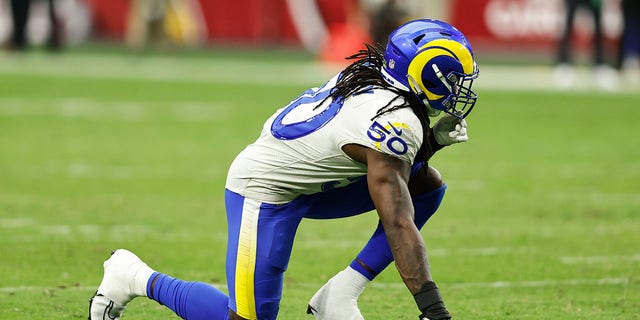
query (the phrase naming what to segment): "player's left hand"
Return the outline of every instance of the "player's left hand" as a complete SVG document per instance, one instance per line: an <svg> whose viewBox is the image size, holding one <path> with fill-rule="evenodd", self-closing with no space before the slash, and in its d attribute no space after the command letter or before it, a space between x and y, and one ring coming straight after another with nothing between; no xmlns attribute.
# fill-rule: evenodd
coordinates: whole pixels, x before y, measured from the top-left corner
<svg viewBox="0 0 640 320"><path fill-rule="evenodd" d="M447 114L438 120L433 127L433 132L435 139L437 143L443 146L447 146L456 143L464 142L468 141L467 128L467 122L463 119L459 119L451 115Z"/></svg>

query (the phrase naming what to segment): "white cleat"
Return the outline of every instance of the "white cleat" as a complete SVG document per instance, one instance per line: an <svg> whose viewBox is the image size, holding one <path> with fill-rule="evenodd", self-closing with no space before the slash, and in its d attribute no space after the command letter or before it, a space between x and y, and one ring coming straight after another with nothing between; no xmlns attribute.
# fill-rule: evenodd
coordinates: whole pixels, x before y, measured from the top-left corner
<svg viewBox="0 0 640 320"><path fill-rule="evenodd" d="M89 300L90 304L89 309L89 320L116 320L120 318L126 306L133 298L141 296L146 296L146 285L148 280L154 271L143 262L133 253L124 249L120 249L113 252L110 258L104 262L104 276L94 296Z"/></svg>
<svg viewBox="0 0 640 320"><path fill-rule="evenodd" d="M308 303L307 314L312 314L316 320L365 320L357 305L357 299L368 281L365 277L361 275L351 268L347 268L339 273L331 279L315 293ZM344 279L350 279L355 281L349 281Z"/></svg>

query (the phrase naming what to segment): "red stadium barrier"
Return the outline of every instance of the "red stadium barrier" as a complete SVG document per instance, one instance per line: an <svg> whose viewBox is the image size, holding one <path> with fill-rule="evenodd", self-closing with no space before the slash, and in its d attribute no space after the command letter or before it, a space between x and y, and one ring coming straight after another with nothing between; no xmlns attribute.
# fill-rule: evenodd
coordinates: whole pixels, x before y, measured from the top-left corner
<svg viewBox="0 0 640 320"><path fill-rule="evenodd" d="M359 0L318 0L309 2L297 0L251 0L239 1L217 0L192 0L198 2L204 26L207 32L205 42L214 43L253 45L284 45L303 46L312 51L318 52L325 60L335 60L345 52L354 52L353 47L346 48L345 43L352 40L359 42L355 47L360 47L362 41L366 39L366 25L352 21L353 9ZM553 52L564 26L564 0L452 0L446 3L450 6L448 21L455 25L469 37L477 52L516 53L536 54ZM100 37L118 40L124 39L126 33L127 11L132 0L86 0L93 13L94 34ZM603 0L603 26L606 45L610 55L617 47L622 21L619 8L619 0ZM592 27L591 17L583 12L576 18L573 46L584 53L590 50ZM336 40L336 43L325 44L326 39ZM341 53L334 48L345 48Z"/></svg>
<svg viewBox="0 0 640 320"><path fill-rule="evenodd" d="M300 44L299 34L290 16L287 0L249 0L239 1L217 0L197 0L200 6L208 34L208 41L212 43L265 44ZM91 9L94 23L94 32L96 36L109 39L120 40L124 39L126 33L127 13L131 0L86 0ZM335 23L345 23L347 15L346 11L349 4L358 0L317 0L316 5L325 25L329 26Z"/></svg>
<svg viewBox="0 0 640 320"><path fill-rule="evenodd" d="M123 39L126 31L126 23L129 0L86 0L87 4L90 8L93 22L94 33L99 37L111 39Z"/></svg>

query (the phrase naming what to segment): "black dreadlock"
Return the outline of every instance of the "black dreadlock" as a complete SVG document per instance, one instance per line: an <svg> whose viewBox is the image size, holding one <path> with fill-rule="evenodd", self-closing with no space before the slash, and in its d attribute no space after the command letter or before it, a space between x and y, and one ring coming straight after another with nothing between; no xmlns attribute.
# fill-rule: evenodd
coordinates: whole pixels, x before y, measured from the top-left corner
<svg viewBox="0 0 640 320"><path fill-rule="evenodd" d="M413 93L396 88L385 81L380 71L384 64L383 48L380 44L374 45L366 44L366 48L346 58L347 60L356 60L343 70L335 86L327 98L334 100L343 99L360 94L373 88L379 88L387 90L397 94L395 98L390 100L387 104L378 110L372 120L386 113L403 108L410 107L419 119L421 123L423 131L423 143L416 158L426 162L434 153L434 149L431 145L430 129L429 128L430 123L425 107Z"/></svg>

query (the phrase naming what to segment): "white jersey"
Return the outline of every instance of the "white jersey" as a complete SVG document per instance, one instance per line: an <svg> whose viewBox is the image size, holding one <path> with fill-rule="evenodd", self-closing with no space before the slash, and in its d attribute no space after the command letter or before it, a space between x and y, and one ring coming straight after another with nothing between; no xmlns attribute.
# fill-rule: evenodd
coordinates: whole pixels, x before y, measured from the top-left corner
<svg viewBox="0 0 640 320"><path fill-rule="evenodd" d="M311 194L346 185L367 174L366 165L353 160L343 152L342 147L347 144L356 144L371 148L412 163L422 143L423 131L420 121L410 108L403 108L375 117L377 111L398 95L384 89L375 89L350 97L343 101L332 101L330 98L320 104L335 85L338 75L322 87L308 90L287 106L278 110L265 123L260 137L241 152L232 163L227 176L226 188L245 197L268 203L284 203L292 200L302 194ZM394 104L403 102L401 96Z"/></svg>

